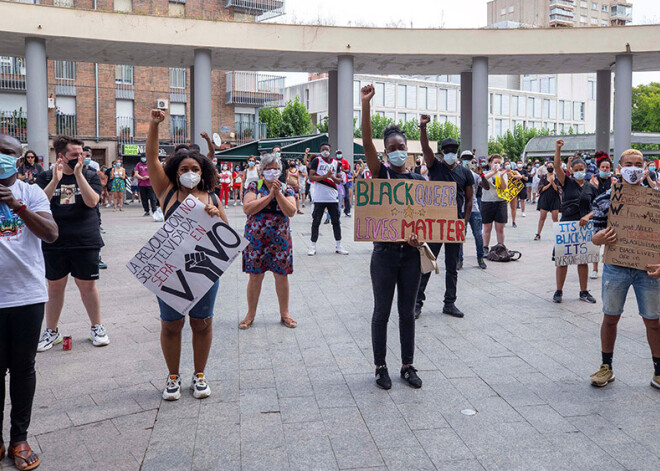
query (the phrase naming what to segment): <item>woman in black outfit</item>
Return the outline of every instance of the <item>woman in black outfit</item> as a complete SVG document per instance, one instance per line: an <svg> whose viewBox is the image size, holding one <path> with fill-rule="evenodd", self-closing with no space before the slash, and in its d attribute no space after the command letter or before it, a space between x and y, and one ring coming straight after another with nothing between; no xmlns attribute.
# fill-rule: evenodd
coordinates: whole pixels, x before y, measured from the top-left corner
<svg viewBox="0 0 660 471"><path fill-rule="evenodd" d="M419 245L416 236L412 236L408 242L393 243L375 242L371 260L370 270L374 297L374 308L372 320L372 341L374 356L376 384L383 389L390 389L392 384L385 361L387 346L387 326L390 314L395 290L397 291L402 367L400 373L402 378L414 388L421 388L422 383L413 364L415 327L414 308L421 275ZM396 126L389 126L384 133L384 143L390 167L386 167L379 161L373 140L370 113L370 101L376 92L372 84L361 89L362 113L362 132L365 155L369 169L376 178L425 180L421 175L409 172L405 167L407 155L407 141L403 132Z"/></svg>
<svg viewBox="0 0 660 471"><path fill-rule="evenodd" d="M546 164L547 174L541 177L538 186L538 190L540 194L536 209L540 211L540 215L537 232L534 240L540 240L542 231L549 211L553 222L558 222L558 214L561 202L553 163Z"/></svg>
<svg viewBox="0 0 660 471"><path fill-rule="evenodd" d="M594 175L589 183L597 189L597 196L606 192L611 188L612 184L617 182L617 180L613 175L611 171L612 167L612 163L607 153L603 152L598 152L595 154L598 170ZM597 279L599 274L598 263L593 263L593 268L590 277L592 279Z"/></svg>

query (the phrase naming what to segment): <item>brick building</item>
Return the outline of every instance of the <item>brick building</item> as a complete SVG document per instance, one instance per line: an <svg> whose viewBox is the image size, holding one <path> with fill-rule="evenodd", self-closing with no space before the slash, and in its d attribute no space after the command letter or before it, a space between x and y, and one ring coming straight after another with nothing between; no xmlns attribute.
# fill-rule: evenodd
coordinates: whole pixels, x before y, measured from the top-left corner
<svg viewBox="0 0 660 471"><path fill-rule="evenodd" d="M80 136L93 150L94 160L105 165L122 155L129 165L144 144L148 127L149 110L158 107L166 110L167 118L160 135L162 150L169 150L176 144L190 141L191 115L190 72L187 68L165 68L120 64L101 64L48 60L49 132L51 139L51 162L54 157L51 138L59 133ZM244 142L265 133L265 126L255 119L260 107L280 104L283 96L284 77L251 72L212 70L212 129L204 130L210 135L217 132L223 141ZM120 11L130 14L189 17L194 19L234 21L257 21L282 14L285 0L19 0L23 3L36 3L44 6L109 11ZM0 132L11 134L27 143L26 85L25 63L22 57L0 56Z"/></svg>

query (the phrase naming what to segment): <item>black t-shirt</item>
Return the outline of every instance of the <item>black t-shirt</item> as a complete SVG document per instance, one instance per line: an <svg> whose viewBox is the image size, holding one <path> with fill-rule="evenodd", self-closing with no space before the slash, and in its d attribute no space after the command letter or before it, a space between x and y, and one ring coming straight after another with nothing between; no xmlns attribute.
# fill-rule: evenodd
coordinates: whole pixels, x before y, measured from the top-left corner
<svg viewBox="0 0 660 471"><path fill-rule="evenodd" d="M39 174L44 172L43 168L40 164L36 163L32 165L23 164L18 170L21 175L25 176L25 181L29 183L33 183L33 179L35 179Z"/></svg>
<svg viewBox="0 0 660 471"><path fill-rule="evenodd" d="M74 175L63 175L54 192L50 201L52 214L58 226L59 232L59 237L54 243L50 244L43 242L42 246L44 250L57 250L83 248L101 248L103 244L99 229L99 217L96 207L88 207L84 202ZM91 170L83 170L83 175L92 188L100 195L103 188L97 173ZM42 188L46 187L52 179L52 170L38 174L36 183Z"/></svg>
<svg viewBox="0 0 660 471"><path fill-rule="evenodd" d="M591 206L593 201L598 195L598 189L586 181L581 187L572 177L566 176L562 188L562 202L561 206L562 216L562 221L576 221L591 212Z"/></svg>
<svg viewBox="0 0 660 471"><path fill-rule="evenodd" d="M649 176L651 180L651 181L656 182L658 178L657 175L658 174L654 171L649 171ZM650 186L647 180L647 178L644 178L641 183L642 186L649 188Z"/></svg>
<svg viewBox="0 0 660 471"><path fill-rule="evenodd" d="M526 169L524 168L518 171L522 176L527 178L527 180L523 179L522 181L525 185L533 183L532 182L529 173L530 172Z"/></svg>
<svg viewBox="0 0 660 471"><path fill-rule="evenodd" d="M464 215L463 212L465 197L465 188L474 186L474 178L471 171L461 165L456 165L452 170L444 163L435 160L433 166L428 168L429 179L432 181L440 181L455 182L457 189L458 217L463 219Z"/></svg>

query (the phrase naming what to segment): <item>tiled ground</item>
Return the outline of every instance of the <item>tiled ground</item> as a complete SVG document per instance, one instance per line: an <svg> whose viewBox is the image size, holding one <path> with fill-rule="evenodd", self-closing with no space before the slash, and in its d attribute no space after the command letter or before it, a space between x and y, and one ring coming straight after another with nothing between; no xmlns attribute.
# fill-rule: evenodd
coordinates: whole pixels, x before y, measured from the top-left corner
<svg viewBox="0 0 660 471"><path fill-rule="evenodd" d="M342 219L349 257L334 255L330 225L323 225L317 257L307 257L311 210L293 220L295 272L291 279L291 314L300 324L295 331L280 326L272 278L267 277L255 327L240 333L236 326L246 311L245 289L247 279L236 262L222 279L214 324L214 343L207 371L214 395L200 402L186 392L178 403L164 403L159 398L167 373L160 351L158 311L155 299L131 277L123 265L158 227L133 204L123 214L103 210L106 246L102 254L111 267L102 273L100 284L104 319L113 343L97 350L86 340L88 320L71 282L60 329L73 337L74 349L67 353L58 348L38 355L38 383L30 442L42 455L44 470L92 469L97 470L274 470L369 469L373 470L660 469L660 393L649 386L652 365L643 327L632 296L622 320L614 360L617 381L602 391L589 387L588 376L599 367L600 305L580 304L575 269L569 272L563 305L550 302L554 287L550 222L541 242L532 242L539 213L530 209L517 230L507 226L507 244L525 254L519 263L491 264L485 272L475 267L474 245L468 242L466 266L459 274L459 307L467 313L463 320L441 315L444 276L434 276L429 285L430 298L416 327L416 363L425 386L413 391L396 377L389 393L376 388L373 382L370 330L372 298L369 274L370 244L352 243L352 220ZM398 370L397 312L391 317L389 363L394 373ZM192 371L189 326L184 332L182 372L186 386ZM230 207L228 214L234 227L242 227L245 218L239 208ZM600 280L592 284L592 293L600 300ZM462 415L462 409L476 409L476 416ZM12 469L6 457L0 469Z"/></svg>

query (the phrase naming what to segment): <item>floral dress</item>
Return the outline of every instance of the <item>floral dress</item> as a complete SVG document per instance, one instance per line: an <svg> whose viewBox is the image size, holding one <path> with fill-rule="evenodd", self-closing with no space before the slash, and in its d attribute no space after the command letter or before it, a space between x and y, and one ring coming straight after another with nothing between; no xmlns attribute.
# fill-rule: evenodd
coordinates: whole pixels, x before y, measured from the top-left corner
<svg viewBox="0 0 660 471"><path fill-rule="evenodd" d="M288 275L293 273L293 260L292 239L290 230L289 219L282 212L274 198L269 205L256 214L247 216L245 231L245 238L251 243L243 250L243 272L251 274L262 274L269 270L278 275ZM259 187L259 181L253 181L248 185L246 193L253 192L259 198L268 197L269 191L264 183ZM294 190L288 185L283 191L286 198L295 196Z"/></svg>

